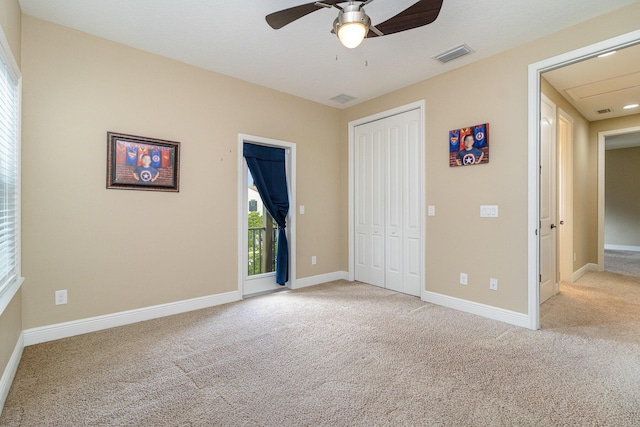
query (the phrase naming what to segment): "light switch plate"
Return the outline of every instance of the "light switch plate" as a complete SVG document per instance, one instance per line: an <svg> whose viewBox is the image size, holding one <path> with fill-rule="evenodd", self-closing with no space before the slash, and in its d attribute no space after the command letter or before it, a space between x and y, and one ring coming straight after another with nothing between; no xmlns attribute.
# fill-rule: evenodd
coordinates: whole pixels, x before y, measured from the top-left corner
<svg viewBox="0 0 640 427"><path fill-rule="evenodd" d="M498 216L498 205L481 205L480 208L480 217L486 217L497 218Z"/></svg>
<svg viewBox="0 0 640 427"><path fill-rule="evenodd" d="M463 285L467 285L468 283L468 275L465 273L460 273L460 284Z"/></svg>

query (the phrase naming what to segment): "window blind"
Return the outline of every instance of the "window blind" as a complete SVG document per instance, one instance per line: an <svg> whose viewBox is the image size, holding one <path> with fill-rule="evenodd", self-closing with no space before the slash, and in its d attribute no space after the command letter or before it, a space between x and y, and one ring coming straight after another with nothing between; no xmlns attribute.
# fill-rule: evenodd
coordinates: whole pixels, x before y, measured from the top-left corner
<svg viewBox="0 0 640 427"><path fill-rule="evenodd" d="M19 135L20 117L19 80L11 71L4 51L0 48L0 294L14 281L18 279L19 269L19 193Z"/></svg>

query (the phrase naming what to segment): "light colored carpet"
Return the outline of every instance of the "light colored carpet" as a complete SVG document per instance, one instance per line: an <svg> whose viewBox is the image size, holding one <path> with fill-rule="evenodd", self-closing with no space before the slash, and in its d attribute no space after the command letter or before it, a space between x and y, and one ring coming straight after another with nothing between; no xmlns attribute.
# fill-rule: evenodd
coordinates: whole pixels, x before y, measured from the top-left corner
<svg viewBox="0 0 640 427"><path fill-rule="evenodd" d="M416 298L367 285L338 282L248 299L241 302L27 347L0 419L1 426L371 426L375 425L460 426L638 426L640 422L640 282L614 283L608 273L589 273L579 285L569 285L542 306L544 330L532 331L425 303Z"/></svg>
<svg viewBox="0 0 640 427"><path fill-rule="evenodd" d="M640 277L640 252L628 251L605 250L604 255L604 260L605 270L611 272L627 275Z"/></svg>

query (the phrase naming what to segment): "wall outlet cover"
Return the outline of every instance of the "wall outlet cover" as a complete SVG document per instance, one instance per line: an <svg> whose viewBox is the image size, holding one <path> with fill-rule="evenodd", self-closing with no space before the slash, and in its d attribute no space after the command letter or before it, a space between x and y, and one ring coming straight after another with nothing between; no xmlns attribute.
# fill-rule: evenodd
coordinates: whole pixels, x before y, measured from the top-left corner
<svg viewBox="0 0 640 427"><path fill-rule="evenodd" d="M468 277L466 273L460 273L460 284L465 285L469 284L468 283Z"/></svg>

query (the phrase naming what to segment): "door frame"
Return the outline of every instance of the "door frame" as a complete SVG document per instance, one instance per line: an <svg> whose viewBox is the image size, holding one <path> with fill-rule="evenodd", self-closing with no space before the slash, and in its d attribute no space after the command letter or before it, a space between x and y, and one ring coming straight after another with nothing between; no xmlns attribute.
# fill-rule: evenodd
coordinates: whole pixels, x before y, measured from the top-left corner
<svg viewBox="0 0 640 427"><path fill-rule="evenodd" d="M574 269L573 258L573 142L574 136L573 132L574 124L574 120L572 116L559 107L557 111L558 123L558 138L557 142L558 154L557 158L558 166L558 183L559 197L558 216L557 220L558 226L558 250L557 254L558 260L559 282L572 282ZM568 128L568 135L561 135L561 123L564 123Z"/></svg>
<svg viewBox="0 0 640 427"><path fill-rule="evenodd" d="M605 52L626 47L640 43L640 29L596 43L562 54L528 65L528 208L528 240L528 267L528 328L536 330L540 328L539 268L540 255L539 250L539 215L540 193L539 189L540 145L539 135L540 99L541 88L540 79L542 73L593 57Z"/></svg>
<svg viewBox="0 0 640 427"><path fill-rule="evenodd" d="M350 282L355 280L355 244L354 240L355 226L354 216L355 211L355 129L357 126L417 109L420 111L420 139L422 154L422 160L420 163L420 199L419 203L420 211L421 236L420 255L420 266L421 276L420 280L421 288L421 299L424 300L425 290L425 247L426 239L425 226L426 222L425 213L425 144L424 137L425 133L424 124L425 100L415 102L365 117L348 122L348 229L349 261L348 277Z"/></svg>
<svg viewBox="0 0 640 427"><path fill-rule="evenodd" d="M237 193L238 245L238 292L244 299L244 284L248 277L247 273L248 269L248 226L246 217L248 208L246 193L248 168L243 155L243 146L244 142L265 146L285 149L286 155L286 169L288 188L289 206L289 212L287 216L287 234L289 253L288 263L289 267L289 279L284 287L291 289L296 289L296 155L296 143L239 133L237 145ZM271 275L275 276L275 272L259 276ZM283 287L276 285L275 290Z"/></svg>
<svg viewBox="0 0 640 427"><path fill-rule="evenodd" d="M604 263L605 243L604 239L605 229L605 164L606 149L605 144L607 136L611 136L639 132L640 126L603 131L598 133L598 220L598 244L597 271L604 271Z"/></svg>

